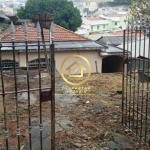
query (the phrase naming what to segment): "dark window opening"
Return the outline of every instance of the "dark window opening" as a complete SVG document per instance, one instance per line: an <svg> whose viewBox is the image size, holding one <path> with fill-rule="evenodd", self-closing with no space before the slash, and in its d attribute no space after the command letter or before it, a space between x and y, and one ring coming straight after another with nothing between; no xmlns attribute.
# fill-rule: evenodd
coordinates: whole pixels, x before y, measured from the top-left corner
<svg viewBox="0 0 150 150"><path fill-rule="evenodd" d="M31 67L35 68L39 67L39 64L41 68L46 68L47 66L47 62L45 58L39 58L41 59L36 59L29 62L29 67ZM50 59L47 61L50 62Z"/></svg>
<svg viewBox="0 0 150 150"><path fill-rule="evenodd" d="M123 58L118 56L110 56L103 58L102 63L102 73L110 73L121 72L122 70L123 62Z"/></svg>
<svg viewBox="0 0 150 150"><path fill-rule="evenodd" d="M2 60L1 62L1 66L0 67L2 67L4 69L13 69L15 65L16 68L17 66L18 68L19 64L17 61L11 60Z"/></svg>

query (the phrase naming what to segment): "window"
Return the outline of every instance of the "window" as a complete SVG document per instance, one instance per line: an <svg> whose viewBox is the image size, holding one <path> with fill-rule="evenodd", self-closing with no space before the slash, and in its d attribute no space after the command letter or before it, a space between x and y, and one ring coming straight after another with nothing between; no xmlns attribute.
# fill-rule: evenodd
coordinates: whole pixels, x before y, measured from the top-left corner
<svg viewBox="0 0 150 150"><path fill-rule="evenodd" d="M100 28L99 24L97 27L98 31Z"/></svg>
<svg viewBox="0 0 150 150"><path fill-rule="evenodd" d="M91 26L91 30L93 30L93 26Z"/></svg>
<svg viewBox="0 0 150 150"><path fill-rule="evenodd" d="M17 68L19 65L20 64L16 61L12 60L2 60L1 62L1 66L0 67L7 68L14 68L14 64Z"/></svg>
<svg viewBox="0 0 150 150"><path fill-rule="evenodd" d="M39 58L41 59L36 59L29 62L29 67L39 67L40 64L40 67L45 68L47 66L47 62L45 58ZM50 58L48 61L50 62Z"/></svg>
<svg viewBox="0 0 150 150"><path fill-rule="evenodd" d="M115 22L115 25L117 25L117 22Z"/></svg>
<svg viewBox="0 0 150 150"><path fill-rule="evenodd" d="M103 25L104 30L105 29L105 25Z"/></svg>

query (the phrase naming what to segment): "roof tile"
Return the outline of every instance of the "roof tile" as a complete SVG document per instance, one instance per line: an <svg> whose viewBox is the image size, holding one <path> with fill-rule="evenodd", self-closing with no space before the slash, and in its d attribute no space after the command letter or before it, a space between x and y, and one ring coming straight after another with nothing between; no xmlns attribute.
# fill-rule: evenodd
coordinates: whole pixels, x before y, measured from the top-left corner
<svg viewBox="0 0 150 150"><path fill-rule="evenodd" d="M107 15L109 17L121 17L127 15L125 14L120 14L115 13Z"/></svg>
<svg viewBox="0 0 150 150"><path fill-rule="evenodd" d="M54 41L86 41L90 39L85 38L82 36L77 34L62 27L58 25L54 24ZM37 34L35 26L33 23L28 23L28 41L37 41ZM20 26L16 26L15 39L17 42L21 42L24 41L24 34L23 27L21 24ZM9 32L9 29L5 29L7 30L2 31L2 37L1 41L4 42L9 42L11 38L11 36ZM47 29L45 29L43 30L44 34L45 41L49 41L49 30Z"/></svg>

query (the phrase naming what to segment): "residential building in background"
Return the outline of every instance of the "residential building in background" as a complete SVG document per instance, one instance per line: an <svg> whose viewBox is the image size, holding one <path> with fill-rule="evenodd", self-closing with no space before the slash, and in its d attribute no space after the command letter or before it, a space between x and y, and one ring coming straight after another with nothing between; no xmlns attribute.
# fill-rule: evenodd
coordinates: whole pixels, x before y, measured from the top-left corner
<svg viewBox="0 0 150 150"><path fill-rule="evenodd" d="M14 14L14 12L13 8L11 8L6 6L2 8L2 10L5 14L12 15Z"/></svg>
<svg viewBox="0 0 150 150"><path fill-rule="evenodd" d="M100 38L100 35L109 33L110 32L117 31L121 31L126 28L127 24L127 12L123 11L119 11L121 12L105 15L101 15L98 17L83 17L82 19L83 21L81 27L75 32L77 33L84 36L89 38L93 40L98 40L96 39ZM94 37L93 34L96 35L98 36L96 37Z"/></svg>
<svg viewBox="0 0 150 150"><path fill-rule="evenodd" d="M102 3L105 3L109 1L113 1L111 0L70 0L68 1L72 1L75 7L76 7L80 10L81 14L81 16L89 16L90 15L91 16L97 12L99 8Z"/></svg>

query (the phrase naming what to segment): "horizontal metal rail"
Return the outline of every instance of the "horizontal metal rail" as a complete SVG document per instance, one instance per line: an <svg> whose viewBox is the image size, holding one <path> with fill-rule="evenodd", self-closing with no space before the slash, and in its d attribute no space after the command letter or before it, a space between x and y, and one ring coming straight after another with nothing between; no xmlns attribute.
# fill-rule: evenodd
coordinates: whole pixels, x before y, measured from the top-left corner
<svg viewBox="0 0 150 150"><path fill-rule="evenodd" d="M37 88L26 90L18 90L17 93L29 92L33 91L44 90L50 90L52 88L50 87L46 87L44 88ZM10 91L8 92L0 93L0 95L14 94L17 92L14 91Z"/></svg>

